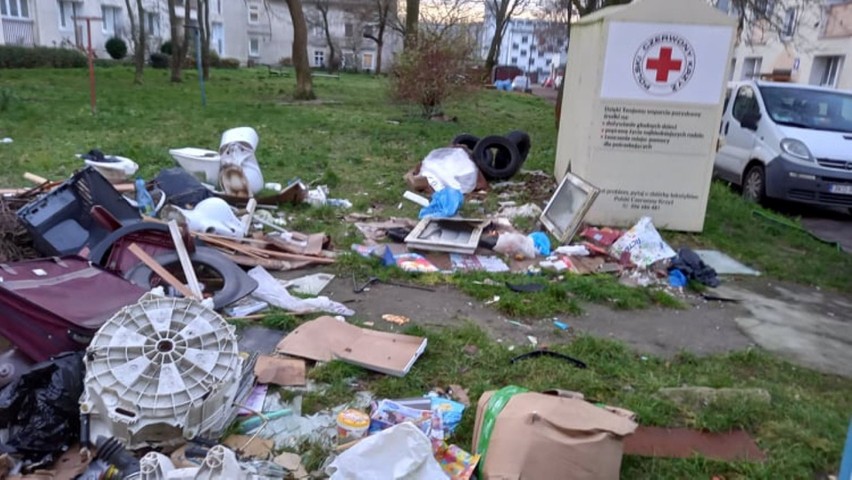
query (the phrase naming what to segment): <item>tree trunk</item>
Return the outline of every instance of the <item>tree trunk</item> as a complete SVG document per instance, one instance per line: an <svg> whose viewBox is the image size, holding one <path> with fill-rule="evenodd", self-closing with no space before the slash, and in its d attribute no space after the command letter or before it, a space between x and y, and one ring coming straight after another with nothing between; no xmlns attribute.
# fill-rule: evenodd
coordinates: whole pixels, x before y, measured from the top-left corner
<svg viewBox="0 0 852 480"><path fill-rule="evenodd" d="M322 18L323 26L327 44L329 51L329 56L327 68L328 72L334 73L337 69L336 65L337 61L335 48L333 40L331 36L328 18L328 4L323 7L318 7Z"/></svg>
<svg viewBox="0 0 852 480"><path fill-rule="evenodd" d="M210 72L210 4L210 0L199 0L198 3L200 20L199 25L201 35L202 63L203 76L204 80L208 80ZM203 8L203 15L202 12L202 6Z"/></svg>
<svg viewBox="0 0 852 480"><path fill-rule="evenodd" d="M406 13L405 28L404 49L407 49L413 46L416 42L418 34L418 27L420 4L420 0L406 0Z"/></svg>
<svg viewBox="0 0 852 480"><path fill-rule="evenodd" d="M383 40L377 43L376 66L375 71L375 75L378 76L381 74L382 62Z"/></svg>
<svg viewBox="0 0 852 480"><path fill-rule="evenodd" d="M495 13L495 33L493 38L486 58L485 69L486 73L490 76L493 68L497 65L497 61L500 51L502 40L508 21L507 15L509 4L512 0L494 0L500 2Z"/></svg>
<svg viewBox="0 0 852 480"><path fill-rule="evenodd" d="M136 0L137 13L139 26L138 29L138 39L136 43L136 48L134 57L135 61L135 74L134 83L139 84L143 83L144 68L146 59L146 43L147 43L145 27L145 11L141 0ZM132 17L129 10L128 14Z"/></svg>
<svg viewBox="0 0 852 480"><path fill-rule="evenodd" d="M170 25L172 50L171 61L171 82L177 83L182 82L182 63L183 57L181 49L180 36L180 29L176 12L176 0L168 0L168 5Z"/></svg>
<svg viewBox="0 0 852 480"><path fill-rule="evenodd" d="M296 71L296 77L297 83L294 95L295 99L306 100L314 99L315 95L312 88L312 81L310 68L307 51L307 26L302 4L301 0L286 0L290 14L293 26L292 60Z"/></svg>

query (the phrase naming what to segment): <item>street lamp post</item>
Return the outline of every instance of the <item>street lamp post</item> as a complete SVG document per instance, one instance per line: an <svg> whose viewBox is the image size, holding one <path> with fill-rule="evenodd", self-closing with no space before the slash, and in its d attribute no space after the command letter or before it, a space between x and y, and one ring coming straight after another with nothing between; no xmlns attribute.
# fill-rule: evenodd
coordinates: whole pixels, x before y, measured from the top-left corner
<svg viewBox="0 0 852 480"><path fill-rule="evenodd" d="M206 107L206 93L205 84L203 76L203 71L201 47L200 30L197 20L193 19L188 19L185 25L186 31L194 31L196 50L196 61L199 81L201 96L201 101L202 107Z"/></svg>

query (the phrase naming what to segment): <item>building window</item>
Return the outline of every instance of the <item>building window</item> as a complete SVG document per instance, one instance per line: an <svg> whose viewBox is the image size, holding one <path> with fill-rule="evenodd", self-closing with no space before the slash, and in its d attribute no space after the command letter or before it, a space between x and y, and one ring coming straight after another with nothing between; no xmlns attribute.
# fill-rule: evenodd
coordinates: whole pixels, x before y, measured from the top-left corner
<svg viewBox="0 0 852 480"><path fill-rule="evenodd" d="M316 37L324 37L324 32L323 25L319 24L314 24L311 29L312 31L312 35Z"/></svg>
<svg viewBox="0 0 852 480"><path fill-rule="evenodd" d="M545 62L546 66L550 66L552 63L552 59L549 58L545 60L547 61Z"/></svg>
<svg viewBox="0 0 852 480"><path fill-rule="evenodd" d="M362 62L361 66L362 70L369 71L373 70L373 53L363 53L362 58Z"/></svg>
<svg viewBox="0 0 852 480"><path fill-rule="evenodd" d="M795 33L797 22L797 8L787 8L785 11L783 20L782 29L782 35L786 37L792 37Z"/></svg>
<svg viewBox="0 0 852 480"><path fill-rule="evenodd" d="M146 12L145 17L145 25L146 31L149 36L153 36L157 37L160 35L159 26L159 18L158 13L154 12Z"/></svg>
<svg viewBox="0 0 852 480"><path fill-rule="evenodd" d="M743 63L742 80L747 80L758 79L760 75L762 61L762 57L753 57L751 58L746 58Z"/></svg>
<svg viewBox="0 0 852 480"><path fill-rule="evenodd" d="M224 31L223 24L219 22L213 22L211 28L211 42L215 51L220 57L224 55Z"/></svg>
<svg viewBox="0 0 852 480"><path fill-rule="evenodd" d="M59 14L60 28L66 30L73 29L75 22L74 18L79 14L80 5L76 2L66 1L59 1Z"/></svg>
<svg viewBox="0 0 852 480"><path fill-rule="evenodd" d="M323 50L315 50L314 53L314 66L318 67L322 67L326 64L324 62L325 56L325 51Z"/></svg>
<svg viewBox="0 0 852 480"><path fill-rule="evenodd" d="M102 30L105 34L115 35L117 30L121 30L121 9L117 7L107 6L102 6L102 22L101 20Z"/></svg>
<svg viewBox="0 0 852 480"><path fill-rule="evenodd" d="M814 58L811 72L810 83L816 85L836 88L837 86L844 59L844 56L818 56Z"/></svg>
<svg viewBox="0 0 852 480"><path fill-rule="evenodd" d="M511 59L511 63L514 64L518 64L518 57L512 57Z"/></svg>
<svg viewBox="0 0 852 480"><path fill-rule="evenodd" d="M345 38L349 38L353 37L354 33L354 27L352 23L345 23L344 28L345 32Z"/></svg>
<svg viewBox="0 0 852 480"><path fill-rule="evenodd" d="M543 51L538 51L538 56L539 58L543 58L545 54L545 52Z"/></svg>
<svg viewBox="0 0 852 480"><path fill-rule="evenodd" d="M222 0L216 0L216 11L218 14L222 14Z"/></svg>
<svg viewBox="0 0 852 480"><path fill-rule="evenodd" d="M520 52L520 56L527 56L527 50L521 50Z"/></svg>
<svg viewBox="0 0 852 480"><path fill-rule="evenodd" d="M529 40L528 36L524 35L521 39L521 43L526 44L527 44Z"/></svg>
<svg viewBox="0 0 852 480"><path fill-rule="evenodd" d="M255 4L248 6L248 22L251 24L258 24L260 21L260 6Z"/></svg>
<svg viewBox="0 0 852 480"><path fill-rule="evenodd" d="M260 55L259 48L259 39L257 38L250 38L249 43L249 55L253 57L257 57Z"/></svg>
<svg viewBox="0 0 852 480"><path fill-rule="evenodd" d="M519 48L519 44L517 43L513 43L512 45L512 49L514 50L518 50Z"/></svg>
<svg viewBox="0 0 852 480"><path fill-rule="evenodd" d="M0 0L0 12L4 16L23 18L29 18L28 5L28 0Z"/></svg>

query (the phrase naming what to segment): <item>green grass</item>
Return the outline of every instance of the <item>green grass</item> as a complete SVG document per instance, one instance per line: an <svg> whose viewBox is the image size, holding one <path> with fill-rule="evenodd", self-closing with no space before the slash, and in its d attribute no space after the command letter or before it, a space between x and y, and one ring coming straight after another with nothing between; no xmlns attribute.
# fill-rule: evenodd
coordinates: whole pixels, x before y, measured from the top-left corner
<svg viewBox="0 0 852 480"><path fill-rule="evenodd" d="M570 345L554 346L553 350L583 359L590 367L582 371L560 360L543 357L510 364L509 360L521 352L509 350L491 340L477 327L468 324L455 329L435 330L412 327L406 332L429 337L429 347L405 378L396 378L370 373L336 361L314 369L310 377L331 384L332 400L312 399L313 405L328 406L350 399L355 389L347 385L353 381L382 398L396 398L422 395L436 387L446 388L450 384L459 384L468 389L472 403L452 441L465 448L470 448L477 399L484 391L514 384L534 390L557 388L583 392L587 399L627 408L637 413L640 423L645 425L682 426L721 432L743 427L751 432L768 455L766 463L718 462L696 457L688 459L659 459L624 457L622 479L664 479L709 478L716 474L728 479L794 479L813 478L814 474L837 471L849 413L852 409L852 382L835 377L808 372L757 350L700 358L684 353L669 361L652 357L643 357L619 343L582 335ZM656 396L658 389L684 384L716 387L750 387L767 389L773 398L770 406L746 402L716 402L699 411L692 411ZM471 355L462 351L467 344L477 346L477 352Z"/></svg>
<svg viewBox="0 0 852 480"><path fill-rule="evenodd" d="M413 110L386 101L386 80L359 75L341 75L341 80L315 79L318 98L342 102L334 105L284 105L293 86L292 78L270 78L260 71L214 71L208 86L209 107L200 108L195 73L187 72L184 84L170 85L166 71L147 70L145 86L132 86L132 72L124 67L98 68L98 116L89 114L86 70L7 70L0 72L0 136L11 136L16 142L0 146L0 187L25 186L21 173L28 171L56 179L70 175L80 164L72 155L96 148L135 159L142 167L140 174L150 179L162 168L173 165L167 149L186 146L216 148L223 129L249 124L258 130L261 139L258 156L267 181L285 182L295 177L331 187L331 196L350 199L358 213L371 209L379 215L415 217L418 209L407 201L397 210L405 186L401 176L434 148L446 144L460 131L483 135L523 129L530 133L534 147L525 168L551 171L556 142L552 107L540 98L489 91L476 93L445 108L459 123L430 122L410 115ZM592 399L634 410L643 424L705 428L716 432L743 426L753 433L770 458L763 464L713 462L697 458L681 460L625 458L622 478L637 479L732 478L798 479L836 470L852 401L852 382L803 370L758 350L701 358L685 353L672 360L640 357L622 344L583 336L570 344L551 347L586 361L591 368L581 371L557 360L543 358L508 364L513 354L471 325L453 330L410 330L429 337L429 348L404 379L381 376L337 362L310 371L311 378L330 385L326 392L305 397L305 411L314 411L349 400L355 388L367 388L383 398L416 395L456 382L469 389L474 403L483 391L517 383L531 389L559 388L577 390ZM773 277L845 291L852 291L851 258L799 231L753 216L753 208L722 184L713 184L705 231L699 235L664 233L675 247L682 244L718 248ZM500 295L499 309L520 316L545 317L555 312L579 312L584 302L598 302L625 309L661 305L678 309L680 302L660 291L622 287L609 277L574 277L554 283L551 277L488 276L496 280L547 282L543 293L516 295L501 287L472 285L485 274L445 277L429 274L416 280L425 283L451 283L480 300ZM659 388L686 384L716 387L760 387L769 390L773 398L770 408L746 403L718 404L701 411L687 411L654 395ZM308 232L327 231L340 251L362 239L336 209L286 206L291 228ZM335 267L340 274L414 280L411 275L345 255ZM289 330L307 318L278 313L263 320L266 326ZM475 407L469 408L454 441L469 449ZM462 352L466 344L479 347L475 356ZM491 212L497 203L490 197L483 203ZM318 464L322 459L312 453L310 463Z"/></svg>

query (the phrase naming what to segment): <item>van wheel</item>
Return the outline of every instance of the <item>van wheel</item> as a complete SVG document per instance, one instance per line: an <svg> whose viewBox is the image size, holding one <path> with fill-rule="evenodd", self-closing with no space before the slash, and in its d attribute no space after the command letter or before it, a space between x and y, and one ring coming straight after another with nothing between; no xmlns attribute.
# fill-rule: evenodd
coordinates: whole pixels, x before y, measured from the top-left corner
<svg viewBox="0 0 852 480"><path fill-rule="evenodd" d="M764 168L760 165L754 165L748 169L744 177L742 189L742 194L745 199L757 203L763 203L765 199L765 175Z"/></svg>

